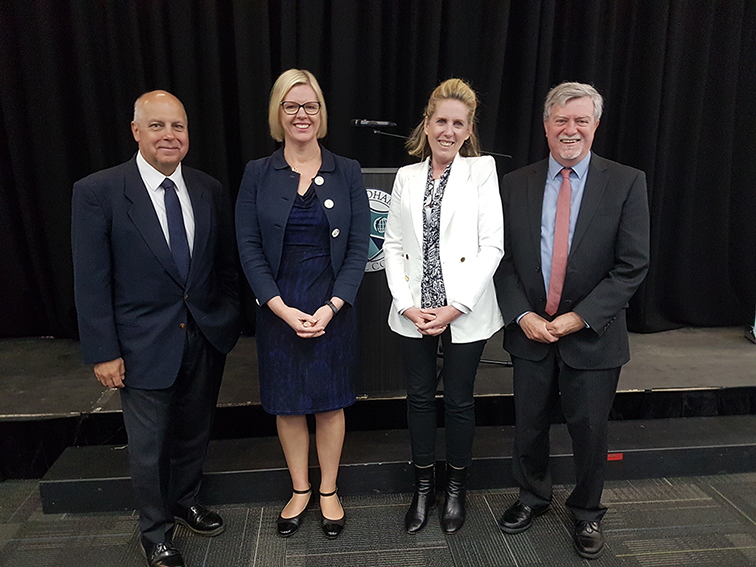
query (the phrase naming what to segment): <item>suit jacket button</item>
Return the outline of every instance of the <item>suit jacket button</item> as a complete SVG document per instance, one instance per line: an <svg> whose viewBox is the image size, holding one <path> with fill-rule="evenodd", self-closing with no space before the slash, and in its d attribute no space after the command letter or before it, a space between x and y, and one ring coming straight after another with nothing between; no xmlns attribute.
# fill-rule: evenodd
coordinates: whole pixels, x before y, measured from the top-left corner
<svg viewBox="0 0 756 567"><path fill-rule="evenodd" d="M332 233L331 233L334 238L338 237L340 233L340 231L338 228L334 228L336 229L333 229Z"/></svg>
<svg viewBox="0 0 756 567"><path fill-rule="evenodd" d="M325 208L330 209L334 207L334 203L333 200L329 199L326 199L323 204Z"/></svg>
<svg viewBox="0 0 756 567"><path fill-rule="evenodd" d="M538 266L535 269L536 274L541 272L541 268L542 267Z"/></svg>
<svg viewBox="0 0 756 567"><path fill-rule="evenodd" d="M405 257L408 261L409 259L409 254L405 254Z"/></svg>
<svg viewBox="0 0 756 567"><path fill-rule="evenodd" d="M540 298L539 296L539 301L542 302L546 301L545 300L545 299L542 295Z"/></svg>
<svg viewBox="0 0 756 567"><path fill-rule="evenodd" d="M319 186L323 185L324 183L324 178L321 176L319 175L314 178L314 180L315 184Z"/></svg>
<svg viewBox="0 0 756 567"><path fill-rule="evenodd" d="M408 281L409 281L409 276L405 275L405 280Z"/></svg>
<svg viewBox="0 0 756 567"><path fill-rule="evenodd" d="M184 297L184 300L187 300L189 296L188 295L187 293Z"/></svg>
<svg viewBox="0 0 756 567"><path fill-rule="evenodd" d="M186 328L186 324L184 323L180 323L179 327L182 329L185 329Z"/></svg>

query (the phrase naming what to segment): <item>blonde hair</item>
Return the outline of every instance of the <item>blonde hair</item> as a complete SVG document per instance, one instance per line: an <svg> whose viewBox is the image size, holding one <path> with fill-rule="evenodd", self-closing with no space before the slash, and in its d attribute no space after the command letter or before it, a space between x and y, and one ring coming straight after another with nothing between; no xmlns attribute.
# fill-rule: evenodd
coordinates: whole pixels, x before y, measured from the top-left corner
<svg viewBox="0 0 756 567"><path fill-rule="evenodd" d="M307 70L289 69L281 74L272 87L269 105L269 126L271 135L276 141L280 142L284 140L284 130L281 121L280 104L291 89L297 85L309 85L313 90L320 105L320 123L317 134L319 140L327 134L327 113L326 106L322 91L317 80L313 74Z"/></svg>
<svg viewBox="0 0 756 567"><path fill-rule="evenodd" d="M418 157L422 160L431 155L431 151L424 130L425 122L431 118L442 101L451 99L461 101L468 109L468 119L471 129L470 137L464 142L459 152L464 157L480 156L480 145L476 122L477 96L468 83L461 79L452 78L443 82L432 92L424 112L423 119L414 129L405 146L410 155Z"/></svg>

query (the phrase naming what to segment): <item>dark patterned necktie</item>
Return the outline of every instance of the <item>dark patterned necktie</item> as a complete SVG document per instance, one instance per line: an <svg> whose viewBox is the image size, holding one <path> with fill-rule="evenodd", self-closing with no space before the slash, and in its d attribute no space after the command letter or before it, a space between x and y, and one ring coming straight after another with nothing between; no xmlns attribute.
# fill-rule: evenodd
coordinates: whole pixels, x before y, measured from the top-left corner
<svg viewBox="0 0 756 567"><path fill-rule="evenodd" d="M170 179L166 178L161 185L165 192L164 199L168 223L170 242L170 248L176 265L183 282L185 283L188 275L190 262L190 254L186 232L181 207L174 184Z"/></svg>

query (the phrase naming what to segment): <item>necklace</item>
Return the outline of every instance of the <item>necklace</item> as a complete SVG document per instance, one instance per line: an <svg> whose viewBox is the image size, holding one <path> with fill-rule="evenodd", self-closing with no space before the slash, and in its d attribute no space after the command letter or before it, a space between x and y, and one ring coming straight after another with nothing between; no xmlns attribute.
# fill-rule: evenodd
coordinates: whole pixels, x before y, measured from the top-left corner
<svg viewBox="0 0 756 567"><path fill-rule="evenodd" d="M309 159L299 164L299 167L293 165L293 160L291 160L290 166L290 167L292 171L301 175L302 171L298 168L300 167L304 167L314 160L320 157L320 153L318 152L319 153ZM287 160L288 163L290 160Z"/></svg>

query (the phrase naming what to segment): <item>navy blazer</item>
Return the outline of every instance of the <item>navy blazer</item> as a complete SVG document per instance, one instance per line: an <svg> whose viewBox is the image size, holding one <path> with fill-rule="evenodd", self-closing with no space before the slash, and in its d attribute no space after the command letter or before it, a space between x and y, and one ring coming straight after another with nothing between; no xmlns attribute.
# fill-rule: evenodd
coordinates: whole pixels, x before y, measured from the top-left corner
<svg viewBox="0 0 756 567"><path fill-rule="evenodd" d="M555 345L565 363L576 369L597 369L618 367L630 360L624 309L647 273L649 262L649 218L645 173L592 154L569 256L558 315L571 311L577 312L590 327L559 339ZM540 235L542 205L548 167L548 158L503 176L501 187L505 226L505 255L494 278L499 304L506 324L504 346L512 355L534 361L543 359L552 346L527 339L515 319L526 311L532 311L547 319L553 319L545 313L547 293L541 271Z"/></svg>
<svg viewBox="0 0 756 567"><path fill-rule="evenodd" d="M297 194L299 174L293 172L286 161L281 148L268 157L251 161L247 164L236 203L236 227L238 247L243 270L260 305L281 294L275 281L280 265L285 231L289 215ZM317 175L324 180L322 184L313 183L320 205L329 223L331 261L335 279L333 295L352 305L364 273L368 255L370 211L359 162L332 154L321 146L322 165Z"/></svg>
<svg viewBox="0 0 756 567"><path fill-rule="evenodd" d="M74 184L72 208L72 238L75 292L83 359L85 363L99 363L123 357L125 366L125 385L143 389L161 389L169 387L176 378L183 355L187 309L207 339L219 352L228 353L238 340L241 326L234 238L230 201L217 180L197 170L182 165L182 174L191 199L195 223L195 232L191 263L186 285L182 283L150 197L139 173L135 157L128 162L90 175Z"/></svg>

